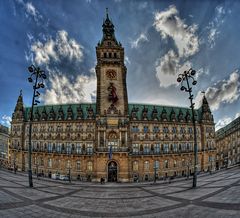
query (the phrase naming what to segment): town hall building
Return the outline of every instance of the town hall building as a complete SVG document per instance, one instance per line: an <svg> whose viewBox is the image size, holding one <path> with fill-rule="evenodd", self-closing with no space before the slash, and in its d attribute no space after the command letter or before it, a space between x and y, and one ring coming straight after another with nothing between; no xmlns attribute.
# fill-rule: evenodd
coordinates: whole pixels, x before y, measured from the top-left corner
<svg viewBox="0 0 240 218"><path fill-rule="evenodd" d="M145 181L153 180L155 176L161 178L172 176L186 176L192 174L194 161L193 150L194 139L193 134L192 114L189 108L156 105L144 104L132 104L128 102L127 85L127 69L124 63L124 49L121 43L115 37L114 25L107 14L102 26L103 35L101 41L97 44L96 51L97 62L96 67L97 87L97 94L96 103L87 103L35 106L33 111L32 134L32 163L33 173L47 176L58 175L70 175L72 179L91 181L99 181L103 178L110 182L122 182ZM11 166L16 166L18 171L28 171L28 148L30 107L24 107L22 92L18 98L12 118L9 153L10 157L9 161ZM201 107L195 110L195 114L197 133L198 159L198 171L207 171L215 168L212 164L216 155L215 138L214 140L215 130L213 117L206 98L204 95Z"/></svg>

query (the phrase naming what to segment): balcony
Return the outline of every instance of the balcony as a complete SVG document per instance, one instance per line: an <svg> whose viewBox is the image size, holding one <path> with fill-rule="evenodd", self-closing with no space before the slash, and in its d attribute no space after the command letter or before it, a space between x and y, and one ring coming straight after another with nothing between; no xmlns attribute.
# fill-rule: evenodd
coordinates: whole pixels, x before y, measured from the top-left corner
<svg viewBox="0 0 240 218"><path fill-rule="evenodd" d="M112 152L128 152L128 147L113 147L112 150ZM98 147L97 149L96 147L96 152L107 152L108 153L109 152L109 148L105 147Z"/></svg>

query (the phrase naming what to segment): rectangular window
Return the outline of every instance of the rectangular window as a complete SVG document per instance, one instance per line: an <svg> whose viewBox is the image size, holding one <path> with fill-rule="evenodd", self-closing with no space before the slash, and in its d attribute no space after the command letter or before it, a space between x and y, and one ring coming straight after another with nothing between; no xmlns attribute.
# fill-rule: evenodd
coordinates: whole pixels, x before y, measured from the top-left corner
<svg viewBox="0 0 240 218"><path fill-rule="evenodd" d="M81 154L82 152L82 144L81 143L77 143L76 146L76 152L77 154Z"/></svg>
<svg viewBox="0 0 240 218"><path fill-rule="evenodd" d="M163 147L163 149L164 153L168 153L169 151L169 145L168 144L164 144Z"/></svg>
<svg viewBox="0 0 240 218"><path fill-rule="evenodd" d="M176 127L172 127L172 133L176 134L177 132L177 128Z"/></svg>
<svg viewBox="0 0 240 218"><path fill-rule="evenodd" d="M150 152L150 144L144 144L143 147L143 153L145 154L149 154Z"/></svg>
<svg viewBox="0 0 240 218"><path fill-rule="evenodd" d="M155 144L154 147L154 154L160 154L160 144Z"/></svg>
<svg viewBox="0 0 240 218"><path fill-rule="evenodd" d="M146 126L145 125L143 129L144 133L147 133L148 131L148 127Z"/></svg>
<svg viewBox="0 0 240 218"><path fill-rule="evenodd" d="M87 154L93 154L93 144L87 144Z"/></svg>
<svg viewBox="0 0 240 218"><path fill-rule="evenodd" d="M139 152L139 144L132 144L133 154L138 154Z"/></svg>
<svg viewBox="0 0 240 218"><path fill-rule="evenodd" d="M67 154L71 154L72 150L72 148L71 143L67 143L66 148L66 150Z"/></svg>

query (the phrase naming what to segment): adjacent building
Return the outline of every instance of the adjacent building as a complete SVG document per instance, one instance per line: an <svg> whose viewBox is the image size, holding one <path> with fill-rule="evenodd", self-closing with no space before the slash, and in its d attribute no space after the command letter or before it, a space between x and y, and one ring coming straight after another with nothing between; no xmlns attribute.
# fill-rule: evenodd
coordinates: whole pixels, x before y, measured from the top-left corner
<svg viewBox="0 0 240 218"><path fill-rule="evenodd" d="M32 127L32 159L33 173L40 173L49 176L53 174L71 175L72 179L77 179L93 181L98 181L103 178L110 182L146 181L153 179L155 175L159 177L177 176L185 176L193 173L193 135L192 114L189 108L144 104L132 104L128 102L127 85L127 69L124 63L124 49L121 43L116 40L114 26L107 14L102 26L103 35L101 40L96 47L97 62L96 66L97 86L97 96L96 103L87 103L36 106L33 111L34 119ZM26 171L28 167L28 141L30 108L24 106L22 93L20 94L12 117L11 137L10 144L10 164L16 163L18 170ZM216 154L214 120L206 98L204 95L201 107L195 111L195 117L197 129L198 161L198 171L207 171L212 167Z"/></svg>
<svg viewBox="0 0 240 218"><path fill-rule="evenodd" d="M235 164L240 163L240 117L238 117L229 124L224 127L220 129L216 132L216 145L217 149L216 164L216 168L219 169L235 165Z"/></svg>
<svg viewBox="0 0 240 218"><path fill-rule="evenodd" d="M5 166L7 162L8 158L8 150L9 134L9 128L0 124L0 165Z"/></svg>

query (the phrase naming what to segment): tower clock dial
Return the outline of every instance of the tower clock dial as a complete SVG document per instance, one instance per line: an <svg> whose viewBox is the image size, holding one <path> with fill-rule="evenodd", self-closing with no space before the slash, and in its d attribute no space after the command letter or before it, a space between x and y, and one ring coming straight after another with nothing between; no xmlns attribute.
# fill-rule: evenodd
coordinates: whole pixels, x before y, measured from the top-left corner
<svg viewBox="0 0 240 218"><path fill-rule="evenodd" d="M107 78L111 79L112 80L117 78L117 74L116 71L112 70L107 70L106 73Z"/></svg>

